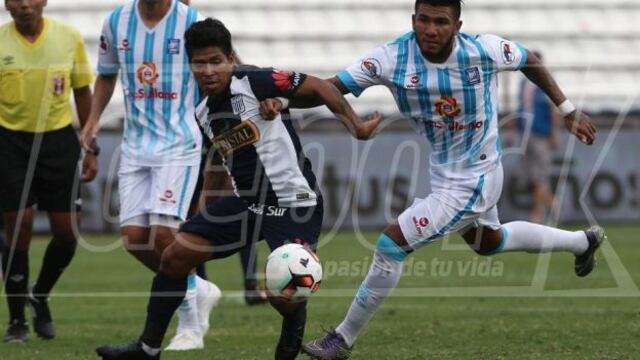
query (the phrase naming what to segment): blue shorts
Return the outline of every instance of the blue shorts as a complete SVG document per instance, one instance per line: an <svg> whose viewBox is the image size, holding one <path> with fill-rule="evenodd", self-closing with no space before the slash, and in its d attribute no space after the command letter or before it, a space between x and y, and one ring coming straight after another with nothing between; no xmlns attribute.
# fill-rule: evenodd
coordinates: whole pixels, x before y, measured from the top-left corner
<svg viewBox="0 0 640 360"><path fill-rule="evenodd" d="M286 243L298 243L308 246L315 251L322 226L323 212L322 198L318 197L318 205L311 207L288 208L263 205L249 205L237 196L224 197L217 201L208 205L205 212L201 212L191 218L180 227L180 232L195 234L204 237L213 245L213 259L224 258L234 254L247 245L265 239L272 251L276 248Z"/></svg>

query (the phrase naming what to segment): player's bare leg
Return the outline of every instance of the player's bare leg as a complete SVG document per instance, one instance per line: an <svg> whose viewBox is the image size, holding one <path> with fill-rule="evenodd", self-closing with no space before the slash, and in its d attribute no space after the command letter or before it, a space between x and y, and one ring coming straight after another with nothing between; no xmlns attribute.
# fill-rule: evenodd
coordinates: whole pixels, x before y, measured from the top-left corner
<svg viewBox="0 0 640 360"><path fill-rule="evenodd" d="M391 294L399 282L402 271L402 265L405 258L412 250L408 244L398 224L389 225L378 240L372 264L366 277L359 289L344 320L334 331L330 332L324 337L307 343L302 347L303 352L317 359L347 359L350 355L350 351L358 335L382 304Z"/></svg>
<svg viewBox="0 0 640 360"><path fill-rule="evenodd" d="M184 298L187 291L188 277L195 266L210 259L213 255L210 244L206 239L197 235L186 233L179 233L175 241L164 250L159 270L153 280L147 312L147 317L143 333L139 340L128 344L102 346L96 349L98 355L105 359L155 359L159 358L162 342L174 312L178 309Z"/></svg>
<svg viewBox="0 0 640 360"><path fill-rule="evenodd" d="M33 220L33 208L28 208L14 212L5 212L4 217L6 228L7 247L3 253L3 273L5 277L5 290L7 297L10 318L7 332L4 338L4 342L22 342L27 340L28 334L28 329L25 316L25 308L28 290L29 265L28 258L28 252L31 240Z"/></svg>

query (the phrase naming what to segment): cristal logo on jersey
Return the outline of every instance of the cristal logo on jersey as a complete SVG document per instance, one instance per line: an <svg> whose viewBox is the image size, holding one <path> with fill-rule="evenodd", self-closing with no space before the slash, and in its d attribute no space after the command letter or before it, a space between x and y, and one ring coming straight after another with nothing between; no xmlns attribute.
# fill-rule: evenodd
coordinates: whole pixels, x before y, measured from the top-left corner
<svg viewBox="0 0 640 360"><path fill-rule="evenodd" d="M286 71L275 70L272 74L272 77L276 85L280 90L284 92L288 92L292 91L297 88L300 84L301 80L301 76L299 73Z"/></svg>
<svg viewBox="0 0 640 360"><path fill-rule="evenodd" d="M228 130L212 139L213 145L222 157L225 158L230 155L235 151L249 145L256 143L260 140L260 132L256 125L250 120L245 120L238 125Z"/></svg>
<svg viewBox="0 0 640 360"><path fill-rule="evenodd" d="M444 96L435 103L435 107L436 113L443 117L454 117L458 116L461 112L461 108L459 103L454 97L448 96Z"/></svg>
<svg viewBox="0 0 640 360"><path fill-rule="evenodd" d="M158 81L159 75L155 64L150 62L143 62L143 64L138 67L137 72L137 78L139 82L143 85L153 85Z"/></svg>
<svg viewBox="0 0 640 360"><path fill-rule="evenodd" d="M515 60L515 54L514 54L510 43L504 41L502 42L501 43L502 55L504 63L508 65L513 63Z"/></svg>
<svg viewBox="0 0 640 360"><path fill-rule="evenodd" d="M372 78L378 78L381 74L380 70L381 66L378 60L377 59L369 58L371 59L366 59L362 62L361 67L363 73Z"/></svg>

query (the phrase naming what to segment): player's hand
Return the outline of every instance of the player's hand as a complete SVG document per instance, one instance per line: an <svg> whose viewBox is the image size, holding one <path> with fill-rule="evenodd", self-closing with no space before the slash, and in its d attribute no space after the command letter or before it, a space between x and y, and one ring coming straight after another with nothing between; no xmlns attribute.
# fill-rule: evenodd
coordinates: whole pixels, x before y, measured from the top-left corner
<svg viewBox="0 0 640 360"><path fill-rule="evenodd" d="M273 98L263 100L260 104L260 114L264 120L274 120L281 111L283 104L277 98Z"/></svg>
<svg viewBox="0 0 640 360"><path fill-rule="evenodd" d="M377 111L372 115L365 121L361 121L357 124L355 133L355 137L360 140L366 140L370 139L374 137L383 119L383 114Z"/></svg>
<svg viewBox="0 0 640 360"><path fill-rule="evenodd" d="M98 167L97 158L94 153L90 152L86 152L83 161L82 169L82 173L80 179L83 182L90 182L96 178L98 171Z"/></svg>
<svg viewBox="0 0 640 360"><path fill-rule="evenodd" d="M587 145L592 145L596 138L596 129L592 119L587 115L579 111L575 111L565 117L564 116L565 127L583 143Z"/></svg>
<svg viewBox="0 0 640 360"><path fill-rule="evenodd" d="M82 147L85 151L91 151L91 145L98 132L99 128L99 124L97 120L98 119L94 120L89 118L82 129L80 136L80 143Z"/></svg>

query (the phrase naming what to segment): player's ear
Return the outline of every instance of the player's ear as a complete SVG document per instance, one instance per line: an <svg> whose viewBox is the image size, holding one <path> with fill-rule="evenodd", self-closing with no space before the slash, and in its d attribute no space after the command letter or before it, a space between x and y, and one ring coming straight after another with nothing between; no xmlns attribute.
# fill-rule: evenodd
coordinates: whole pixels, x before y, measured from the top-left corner
<svg viewBox="0 0 640 360"><path fill-rule="evenodd" d="M461 20L457 20L456 27L456 32L459 32L460 31L463 24L463 21Z"/></svg>
<svg viewBox="0 0 640 360"><path fill-rule="evenodd" d="M416 23L416 15L414 14L412 14L412 27L415 31Z"/></svg>

